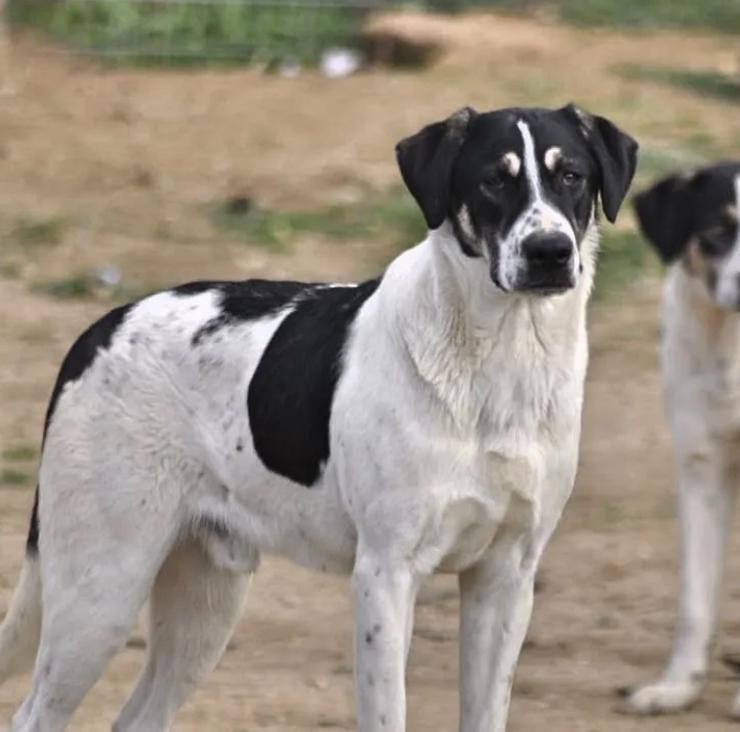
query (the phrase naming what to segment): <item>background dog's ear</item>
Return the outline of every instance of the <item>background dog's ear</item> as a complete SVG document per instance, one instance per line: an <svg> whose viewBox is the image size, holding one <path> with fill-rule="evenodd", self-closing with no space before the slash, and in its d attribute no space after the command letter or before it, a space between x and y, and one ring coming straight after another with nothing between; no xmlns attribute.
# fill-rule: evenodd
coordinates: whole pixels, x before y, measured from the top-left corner
<svg viewBox="0 0 740 732"><path fill-rule="evenodd" d="M691 221L689 199L690 180L682 176L674 175L660 181L649 189L636 196L634 200L634 206L640 229L654 247L663 262L667 264L681 256L691 235Z"/></svg>
<svg viewBox="0 0 740 732"><path fill-rule="evenodd" d="M436 229L443 223L448 213L452 167L465 139L469 123L477 114L472 108L466 107L453 114L447 120L429 125L416 134L400 141L396 146L396 156L404 182L422 210L429 229Z"/></svg>
<svg viewBox="0 0 740 732"><path fill-rule="evenodd" d="M591 148L599 170L599 185L603 210L608 220L613 223L625 197L635 172L637 160L638 143L606 118L588 114L571 103L564 110L575 118Z"/></svg>

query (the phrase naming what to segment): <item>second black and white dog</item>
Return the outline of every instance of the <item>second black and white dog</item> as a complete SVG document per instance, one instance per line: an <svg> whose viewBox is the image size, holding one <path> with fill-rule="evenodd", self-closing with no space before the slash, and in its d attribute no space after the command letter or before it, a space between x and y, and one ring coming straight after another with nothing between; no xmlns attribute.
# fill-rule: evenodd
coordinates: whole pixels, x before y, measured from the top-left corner
<svg viewBox="0 0 740 732"><path fill-rule="evenodd" d="M585 310L594 272L597 200L613 222L633 176L637 144L609 121L569 106L559 110L511 109L481 114L467 108L401 142L396 149L402 177L421 208L430 231L425 241L396 258L381 278L355 286L256 281L195 283L165 291L111 312L80 337L64 361L48 410L37 500L20 581L0 633L0 682L36 661L32 691L13 719L13 732L61 732L126 635L148 597L151 615L149 657L136 688L114 725L115 732L162 732L199 681L218 662L242 608L245 591L262 553L276 553L318 570L351 573L354 599L358 731L403 732L406 723L405 676L417 590L425 577L437 571L459 573L461 598L461 732L504 732L516 663L530 618L535 570L572 489L576 469L587 349Z"/></svg>
<svg viewBox="0 0 740 732"><path fill-rule="evenodd" d="M740 210L740 161L708 167L689 175L670 176L635 198L637 215L643 232L669 267L664 287L662 361L666 410L674 442L681 541L682 582L679 618L672 655L661 677L654 683L627 692L627 708L638 713L674 712L687 708L699 697L705 681L710 644L715 628L726 545L740 476L740 232L737 221ZM740 720L740 693L733 704L732 715Z"/></svg>

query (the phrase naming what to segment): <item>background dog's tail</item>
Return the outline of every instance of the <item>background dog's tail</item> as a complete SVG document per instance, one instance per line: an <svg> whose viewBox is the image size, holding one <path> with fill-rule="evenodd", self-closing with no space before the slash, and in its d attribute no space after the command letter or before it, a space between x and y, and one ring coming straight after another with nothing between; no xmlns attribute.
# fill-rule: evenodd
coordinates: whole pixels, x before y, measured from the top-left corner
<svg viewBox="0 0 740 732"><path fill-rule="evenodd" d="M6 615L0 627L0 684L12 677L30 669L35 659L40 639L42 609L40 567L37 544L31 542L30 536L25 559L19 580ZM31 527L31 533L37 530L37 508L35 507Z"/></svg>

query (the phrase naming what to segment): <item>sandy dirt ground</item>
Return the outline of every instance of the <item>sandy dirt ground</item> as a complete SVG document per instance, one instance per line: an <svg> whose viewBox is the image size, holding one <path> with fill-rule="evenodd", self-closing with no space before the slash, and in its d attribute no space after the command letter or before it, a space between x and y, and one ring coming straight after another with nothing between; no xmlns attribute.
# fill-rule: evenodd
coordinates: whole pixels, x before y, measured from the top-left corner
<svg viewBox="0 0 740 732"><path fill-rule="evenodd" d="M485 108L520 103L559 104L572 98L614 117L656 149L693 150L698 144L729 155L740 138L740 120L734 107L654 85L620 79L611 69L630 60L720 69L735 61L733 43L725 39L668 35L631 37L510 19L461 18L453 22L415 20L415 30L441 37L448 50L434 68L419 74L375 71L334 83L309 72L293 81L249 71L153 72L109 70L50 53L26 38L13 44L7 94L0 99L0 439L1 468L29 473L0 487L0 614L7 604L19 568L32 498L34 457L8 458L38 443L46 403L61 356L82 328L107 308L103 296L63 302L38 292L33 284L105 263L120 266L126 279L150 287L199 278L262 276L349 279L376 272L391 255L383 242L358 240L341 243L305 236L290 252L277 253L218 236L204 210L226 196L247 194L276 209L360 200L368 191L383 190L397 182L391 147L399 137L465 103ZM516 680L510 730L559 732L731 730L726 713L740 681L714 662L705 697L689 715L638 720L615 713L615 688L650 678L666 657L673 626L677 571L670 448L661 412L657 351L657 279L648 277L593 307L591 314L592 357L588 380L581 464L575 493L542 567L533 622ZM176 731L291 732L295 730L353 730L350 613L347 579L315 575L268 558L255 580L248 609L221 664L177 718ZM457 718L457 596L453 578L433 579L420 596L408 681L410 730L454 730ZM119 655L76 716L72 729L87 732L109 729L144 660L139 641ZM740 551L733 541L718 650L740 649ZM13 235L19 221L62 218L65 227L57 244L21 246ZM29 688L25 677L0 688L0 729Z"/></svg>

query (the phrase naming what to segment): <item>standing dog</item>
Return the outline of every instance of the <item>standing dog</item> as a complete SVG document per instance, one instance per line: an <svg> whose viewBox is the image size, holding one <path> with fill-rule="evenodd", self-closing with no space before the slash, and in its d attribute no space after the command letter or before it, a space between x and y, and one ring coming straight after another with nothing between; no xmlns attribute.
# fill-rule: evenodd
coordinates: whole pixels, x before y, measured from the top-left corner
<svg viewBox="0 0 740 732"><path fill-rule="evenodd" d="M679 619L672 655L658 682L627 692L627 708L638 713L674 712L687 708L700 696L707 669L709 648L715 625L728 531L731 521L740 468L740 233L737 225L740 208L740 163L727 163L703 169L688 177L675 176L667 178L636 198L636 209L641 229L669 268L664 287L662 358L666 411L671 426L678 477L677 489L682 549L682 582ZM740 719L740 694L731 709L734 717Z"/></svg>
<svg viewBox="0 0 740 732"><path fill-rule="evenodd" d="M109 312L78 339L63 363L48 409L38 492L21 579L0 632L0 681L27 667L37 651L32 692L13 719L13 732L61 732L118 647L149 596L151 613L149 656L138 685L113 726L115 732L160 732L221 655L242 608L247 583L263 552L279 554L320 570L353 573L358 731L401 732L405 729L405 668L412 631L415 596L422 580L435 571L459 573L461 598L461 731L504 732L515 666L530 618L535 569L572 488L576 469L587 349L585 311L594 271L597 199L612 222L633 177L637 144L608 121L569 106L559 110L511 109L481 114L467 108L403 141L396 147L400 171L430 227L427 239L394 260L381 278L355 286L256 281L192 283Z"/></svg>

